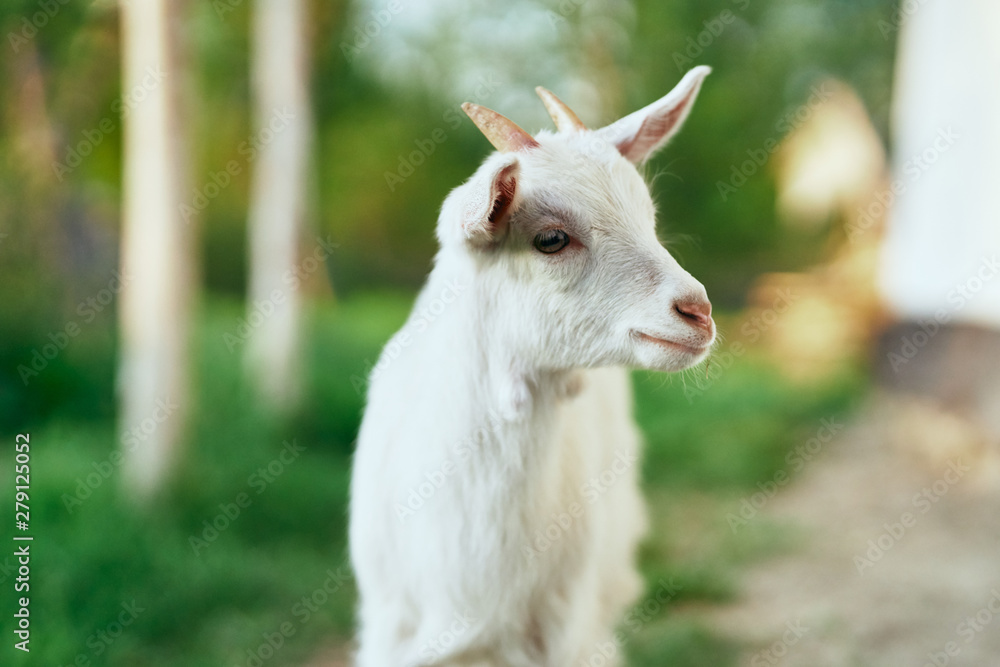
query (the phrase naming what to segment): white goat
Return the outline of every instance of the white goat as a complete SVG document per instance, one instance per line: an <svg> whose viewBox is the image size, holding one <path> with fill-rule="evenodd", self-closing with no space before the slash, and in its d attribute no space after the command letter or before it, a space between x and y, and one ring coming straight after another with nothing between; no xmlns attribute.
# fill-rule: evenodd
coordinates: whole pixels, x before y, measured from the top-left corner
<svg viewBox="0 0 1000 667"><path fill-rule="evenodd" d="M442 248L407 324L388 344L372 378L354 463L350 525L351 555L360 592L359 667L465 666L500 667L576 667L601 654L607 666L618 662L611 632L627 606L643 589L633 560L646 523L637 481L638 433L633 420L628 366L676 372L704 360L716 335L705 290L657 241L652 198L636 168L680 129L710 68L698 66L667 96L603 129L590 131L549 91L537 89L560 131L532 136L496 112L468 103L463 108L498 151L445 200L436 231Z"/></svg>

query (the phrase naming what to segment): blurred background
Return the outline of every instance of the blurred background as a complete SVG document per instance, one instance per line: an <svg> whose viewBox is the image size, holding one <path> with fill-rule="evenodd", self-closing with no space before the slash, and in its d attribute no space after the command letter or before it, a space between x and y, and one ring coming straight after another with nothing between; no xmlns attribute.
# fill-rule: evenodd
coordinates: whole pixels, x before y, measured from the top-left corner
<svg viewBox="0 0 1000 667"><path fill-rule="evenodd" d="M626 619L620 646L630 665L986 665L1000 661L1000 511L1000 341L1000 222L994 195L1000 142L1000 9L990 0L513 0L506 2L340 0L8 0L0 6L0 422L3 478L13 480L15 434L31 434L31 653L13 648L15 558L0 557L4 635L0 663L32 665L348 665L354 600L345 537L349 468L368 376L384 342L402 323L435 253L434 224L443 197L472 173L491 148L458 108L466 100L496 109L530 131L551 127L533 86L554 91L594 128L663 96L695 64L714 66L683 132L647 166L664 242L713 298L722 341L708 364L680 376L635 373L637 413L648 443L642 476L654 526L640 559L649 590ZM4 506L14 505L13 484L3 484Z"/></svg>

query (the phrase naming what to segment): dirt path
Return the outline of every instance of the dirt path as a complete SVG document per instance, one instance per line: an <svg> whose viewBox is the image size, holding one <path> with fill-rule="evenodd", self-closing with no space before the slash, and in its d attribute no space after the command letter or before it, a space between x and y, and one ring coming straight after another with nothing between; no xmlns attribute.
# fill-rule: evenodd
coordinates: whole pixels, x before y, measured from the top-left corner
<svg viewBox="0 0 1000 667"><path fill-rule="evenodd" d="M706 623L750 647L740 664L815 667L1000 666L1000 488L996 452L962 423L920 405L882 401L844 433L790 485L771 500L761 513L769 521L801 528L805 545L791 553L749 567L743 580L739 602L707 613Z"/></svg>

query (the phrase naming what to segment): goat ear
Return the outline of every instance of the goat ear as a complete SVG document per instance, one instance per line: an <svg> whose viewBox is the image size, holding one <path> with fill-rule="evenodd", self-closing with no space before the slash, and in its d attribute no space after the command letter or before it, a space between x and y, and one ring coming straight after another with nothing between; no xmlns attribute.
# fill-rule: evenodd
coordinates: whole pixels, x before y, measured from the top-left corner
<svg viewBox="0 0 1000 667"><path fill-rule="evenodd" d="M641 164L660 148L679 130L691 109L705 77L712 71L709 66L699 66L689 71L675 88L659 100L596 132L601 138L615 145L623 156L635 164Z"/></svg>
<svg viewBox="0 0 1000 667"><path fill-rule="evenodd" d="M516 157L510 156L493 169L484 172L467 184L468 189L461 214L461 224L465 237L470 243L480 246L488 246L500 239L504 235L510 215L516 207L518 194L519 163Z"/></svg>

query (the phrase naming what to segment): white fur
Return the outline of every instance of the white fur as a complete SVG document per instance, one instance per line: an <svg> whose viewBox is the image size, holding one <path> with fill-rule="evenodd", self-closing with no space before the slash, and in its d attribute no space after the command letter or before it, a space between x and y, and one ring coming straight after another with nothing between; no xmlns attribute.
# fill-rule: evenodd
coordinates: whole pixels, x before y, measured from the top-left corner
<svg viewBox="0 0 1000 667"><path fill-rule="evenodd" d="M708 303L704 288L677 264L656 238L653 201L635 166L666 141L686 115L708 68L696 68L666 98L642 111L655 121L645 125L637 114L597 132L539 133L535 149L491 155L469 181L448 195L437 225L442 248L408 322L387 346L373 376L354 463L350 531L351 554L361 596L358 667L466 666L495 667L567 667L586 663L643 588L634 563L635 549L645 530L644 508L638 490L638 433L633 420L628 366L676 372L703 360L714 338L714 326L696 326L674 308L678 302ZM531 245L537 232L556 226L578 241L555 256L541 253ZM502 220L488 220L496 196L504 184L514 189L513 201ZM640 332L671 343L640 338Z"/></svg>

